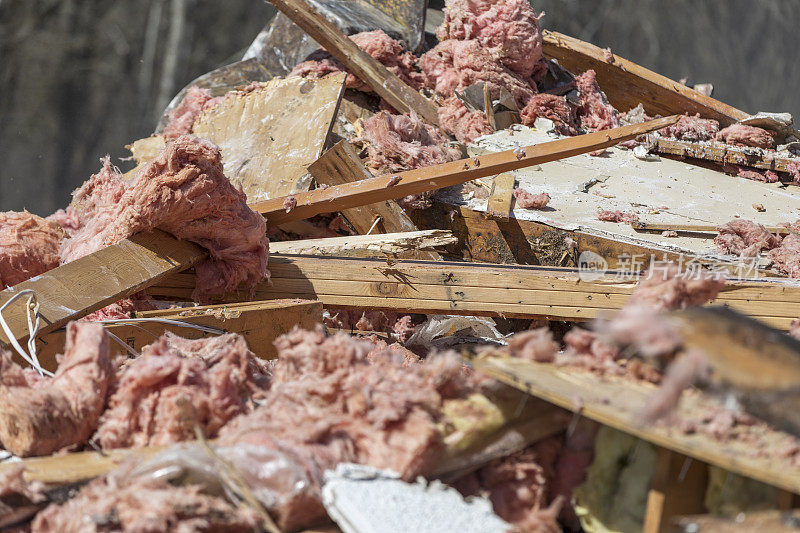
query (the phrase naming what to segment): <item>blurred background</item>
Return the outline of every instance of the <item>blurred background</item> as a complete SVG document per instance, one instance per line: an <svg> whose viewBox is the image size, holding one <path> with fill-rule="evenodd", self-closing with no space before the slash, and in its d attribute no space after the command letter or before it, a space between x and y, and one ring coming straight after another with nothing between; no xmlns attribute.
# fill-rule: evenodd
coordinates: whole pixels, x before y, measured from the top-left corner
<svg viewBox="0 0 800 533"><path fill-rule="evenodd" d="M109 153L116 163L130 154L123 146L152 132L163 109L178 90L201 74L238 59L275 11L261 0L0 0L0 210L22 210L46 215L69 203L69 193L99 168L99 157ZM532 0L537 10L546 12L542 26L606 47L614 52L676 80L686 78L688 84L713 83L715 97L746 111L788 111L800 119L800 70L796 62L800 21L800 0Z"/></svg>

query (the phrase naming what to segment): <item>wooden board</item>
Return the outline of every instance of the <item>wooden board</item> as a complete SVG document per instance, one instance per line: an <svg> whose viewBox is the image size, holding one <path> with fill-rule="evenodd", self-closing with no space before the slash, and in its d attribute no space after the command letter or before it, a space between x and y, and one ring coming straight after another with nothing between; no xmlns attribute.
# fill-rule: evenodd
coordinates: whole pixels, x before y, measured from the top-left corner
<svg viewBox="0 0 800 533"><path fill-rule="evenodd" d="M287 213L283 206L283 198L256 203L250 206L267 218L267 223L274 226L294 220L306 219L318 214L327 213L421 193L467 182L476 179L574 156L609 147L642 134L674 124L680 117L673 116L642 123L558 140L441 164L330 187L296 195L296 207Z"/></svg>
<svg viewBox="0 0 800 533"><path fill-rule="evenodd" d="M587 320L616 311L625 304L636 283L634 277L628 280L615 278L613 273L607 277L593 281L582 280L576 269L563 268L420 261L402 261L390 265L382 260L272 255L270 265L272 285L260 284L256 287L257 298L315 298L332 307L359 307L391 309L407 312L517 317L544 317L560 320ZM800 310L800 287L777 281L730 282L713 303L727 305L782 329L787 329ZM194 281L191 274L178 274L150 289L154 295L181 297L190 294Z"/></svg>
<svg viewBox="0 0 800 533"><path fill-rule="evenodd" d="M617 55L613 55L613 62L607 61L603 49L575 38L553 31L543 30L543 49L545 57L558 60L560 65L576 75L590 69L596 70L598 84L608 97L610 103L620 111L625 112L641 103L649 115L694 114L699 113L702 117L718 120L723 127L748 117L747 113L698 92L684 85L665 77Z"/></svg>
<svg viewBox="0 0 800 533"><path fill-rule="evenodd" d="M220 147L226 176L234 183L241 183L250 203L309 190L310 179L303 179L307 172L306 167L321 155L337 115L344 88L345 73L340 73L316 80L295 77L268 81L265 87L245 94L230 95L220 103L198 116L193 127L193 134L210 140Z"/></svg>
<svg viewBox="0 0 800 533"><path fill-rule="evenodd" d="M800 157L783 157L778 155L773 151L768 151L756 148L733 146L718 142L695 142L659 137L657 140L656 151L660 153L714 162L721 164L730 164L756 168L760 169L787 172L787 167L790 163L800 161Z"/></svg>
<svg viewBox="0 0 800 533"><path fill-rule="evenodd" d="M664 448L658 448L656 465L648 495L643 532L648 533L657 533L668 530L674 518L681 515L706 513L704 501L708 480L708 468L705 464Z"/></svg>
<svg viewBox="0 0 800 533"><path fill-rule="evenodd" d="M322 322L322 302L292 299L249 302L241 304L204 306L182 309L138 312L135 318L162 318L216 328L227 333L237 333L244 336L251 350L260 358L271 359L277 355L273 342L277 337L290 331L295 325L308 330ZM140 351L145 346L151 344L168 330L184 338L195 339L209 337L215 334L176 325L154 322L140 322L134 325L124 324L106 324L106 330L115 335L136 351ZM37 338L37 354L42 365L46 370L55 371L58 365L55 358L56 354L63 353L65 338L65 329L60 329ZM115 352L125 353L123 349L113 341L110 345Z"/></svg>
<svg viewBox="0 0 800 533"><path fill-rule="evenodd" d="M270 242L270 252L277 254L296 254L359 257L378 257L382 254L396 255L408 251L421 251L455 243L457 239L448 230L424 230L398 233L375 234L276 242Z"/></svg>
<svg viewBox="0 0 800 533"><path fill-rule="evenodd" d="M341 185L373 177L358 157L352 144L344 140L337 143L327 151L318 159L308 167L309 173L314 177L318 184L329 186ZM418 230L417 226L413 223L403 209L391 199L376 203L342 210L342 214L359 234L365 234L369 232L376 233L394 233ZM419 259L440 259L439 253L434 252L423 252L404 255L404 257Z"/></svg>
<svg viewBox="0 0 800 533"><path fill-rule="evenodd" d="M794 442L794 438L784 433L773 431L758 434L766 444L756 449L753 444L740 440L720 441L700 432L688 435L665 425L645 426L637 422L637 415L647 399L657 388L653 385L611 376L600 377L585 371L498 356L488 356L472 360L474 369L570 411L576 411L576 397L581 399L581 415L667 449L794 493L800 492L800 466L793 465L781 452L788 442ZM688 394L683 397L676 415L691 421L717 404L700 394Z"/></svg>
<svg viewBox="0 0 800 533"><path fill-rule="evenodd" d="M0 305L22 290L30 289L35 292L39 303L42 323L39 334L45 334L65 325L71 320L76 319L145 288L170 274L191 267L206 257L207 252L191 242L177 239L157 229L153 232L139 234L86 256L56 268L22 283L6 289L0 293ZM11 330L18 340L29 335L25 304L27 297L23 297L9 307L3 314ZM10 341L0 329L0 342L6 345Z"/></svg>
<svg viewBox="0 0 800 533"><path fill-rule="evenodd" d="M273 5L288 17L360 79L397 110L403 113L414 111L430 123L438 126L438 110L436 105L409 86L394 74L388 71L382 64L360 49L354 42L349 39L333 24L318 13L303 0L269 0Z"/></svg>
<svg viewBox="0 0 800 533"><path fill-rule="evenodd" d="M491 218L508 218L510 215L514 198L513 191L516 180L512 173L504 173L494 177L492 190L488 199L487 215Z"/></svg>

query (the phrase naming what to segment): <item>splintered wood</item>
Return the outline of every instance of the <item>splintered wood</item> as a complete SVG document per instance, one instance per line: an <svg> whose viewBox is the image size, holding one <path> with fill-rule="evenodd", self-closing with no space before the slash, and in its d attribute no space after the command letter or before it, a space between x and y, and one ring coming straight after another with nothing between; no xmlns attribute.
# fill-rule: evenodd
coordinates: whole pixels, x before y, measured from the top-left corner
<svg viewBox="0 0 800 533"><path fill-rule="evenodd" d="M475 369L532 395L596 421L652 443L658 446L795 493L800 492L800 467L787 460L784 453L787 441L793 440L787 434L776 431L768 431L757 435L763 447L756 447L743 439L718 440L699 432L687 434L666 425L645 426L637 421L637 415L647 399L657 388L653 385L611 376L599 377L588 372L500 356L477 357L472 362ZM676 415L689 420L696 419L699 414L719 406L700 394L685 394ZM580 399L580 405L576 405L576 398Z"/></svg>
<svg viewBox="0 0 800 533"><path fill-rule="evenodd" d="M297 78L277 79L267 82L266 86L247 93L230 95L216 106L200 115L195 122L192 133L211 141L220 147L226 176L233 182L240 182L250 203L309 190L310 180L302 180L307 173L306 167L321 155L333 125L344 89L345 74L341 73L317 80Z"/></svg>
<svg viewBox="0 0 800 533"><path fill-rule="evenodd" d="M392 255L411 250L425 250L456 243L457 239L448 230L426 230L422 231L341 237L279 242L274 242L270 244L271 253L284 254L299 254L318 255L373 257L383 254L388 254Z"/></svg>

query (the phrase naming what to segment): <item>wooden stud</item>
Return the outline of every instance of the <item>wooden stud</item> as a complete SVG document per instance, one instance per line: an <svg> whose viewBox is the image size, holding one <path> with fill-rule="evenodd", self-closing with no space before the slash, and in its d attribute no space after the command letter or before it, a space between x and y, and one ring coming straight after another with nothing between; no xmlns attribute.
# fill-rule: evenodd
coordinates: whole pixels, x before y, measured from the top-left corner
<svg viewBox="0 0 800 533"><path fill-rule="evenodd" d="M493 187L489 198L488 199L487 216L494 218L508 218L512 209L513 197L513 191L516 180L512 173L504 173L494 177L493 182Z"/></svg>
<svg viewBox="0 0 800 533"><path fill-rule="evenodd" d="M709 161L721 164L730 164L756 168L764 170L787 172L787 166L792 162L800 161L798 157L791 158L778 156L775 152L769 152L759 149L733 146L718 142L708 142L698 143L668 138L658 137L656 149L659 153Z"/></svg>
<svg viewBox="0 0 800 533"><path fill-rule="evenodd" d="M705 464L664 448L658 448L656 466L649 490L643 532L648 533L659 533L663 531L669 531L674 519L679 516L706 513L704 501L708 480L708 470Z"/></svg>

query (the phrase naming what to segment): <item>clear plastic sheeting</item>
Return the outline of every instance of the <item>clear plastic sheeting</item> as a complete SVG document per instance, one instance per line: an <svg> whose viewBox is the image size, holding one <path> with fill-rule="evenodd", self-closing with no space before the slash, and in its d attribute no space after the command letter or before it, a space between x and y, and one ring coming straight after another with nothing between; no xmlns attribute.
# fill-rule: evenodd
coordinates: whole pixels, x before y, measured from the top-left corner
<svg viewBox="0 0 800 533"><path fill-rule="evenodd" d="M505 344L504 336L496 329L495 323L492 319L484 317L466 316L432 315L427 321L416 327L415 332L407 342L406 346L419 346L443 348L467 342L484 342L492 344Z"/></svg>

